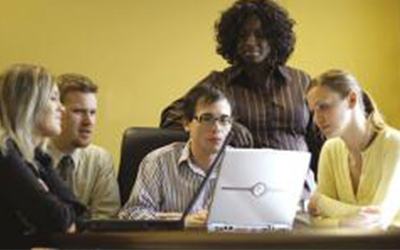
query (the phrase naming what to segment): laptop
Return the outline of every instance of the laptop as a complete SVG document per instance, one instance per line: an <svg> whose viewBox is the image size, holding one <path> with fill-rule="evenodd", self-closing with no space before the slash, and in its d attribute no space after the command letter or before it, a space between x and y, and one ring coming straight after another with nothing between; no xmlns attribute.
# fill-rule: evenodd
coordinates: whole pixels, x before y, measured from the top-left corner
<svg viewBox="0 0 400 250"><path fill-rule="evenodd" d="M220 170L217 181L207 223L207 227L210 232L259 232L281 230L290 230L293 223L311 158L311 154L307 152L292 151L268 149L242 149L226 148L225 155Z"/></svg>
<svg viewBox="0 0 400 250"><path fill-rule="evenodd" d="M232 136L232 133L229 133L226 138L217 155L211 165L205 177L191 200L180 218L174 219L166 219L144 220L122 220L118 219L96 220L87 220L82 222L78 224L79 231L104 232L138 231L159 230L183 230L185 227L185 218L190 212L194 206L198 198L202 192L212 173L216 166L220 164L220 160L224 154L225 149L229 142Z"/></svg>

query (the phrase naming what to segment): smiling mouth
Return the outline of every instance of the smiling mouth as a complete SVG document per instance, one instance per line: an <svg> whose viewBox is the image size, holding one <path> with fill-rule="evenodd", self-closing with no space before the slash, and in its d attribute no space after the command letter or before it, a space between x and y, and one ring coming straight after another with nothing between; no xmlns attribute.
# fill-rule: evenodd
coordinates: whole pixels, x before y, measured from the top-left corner
<svg viewBox="0 0 400 250"><path fill-rule="evenodd" d="M244 50L244 55L247 56L259 56L261 54L260 51L256 50L246 50L245 52Z"/></svg>

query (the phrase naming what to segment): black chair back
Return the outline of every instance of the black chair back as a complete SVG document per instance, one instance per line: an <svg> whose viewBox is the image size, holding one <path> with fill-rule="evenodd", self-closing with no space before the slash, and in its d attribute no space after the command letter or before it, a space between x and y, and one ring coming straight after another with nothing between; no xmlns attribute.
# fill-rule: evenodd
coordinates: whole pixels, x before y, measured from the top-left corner
<svg viewBox="0 0 400 250"><path fill-rule="evenodd" d="M118 174L118 181L121 199L121 203L123 206L129 198L131 191L136 179L140 163L145 156L152 151L158 148L176 141L187 141L189 137L187 133L183 131L149 127L132 127L125 130L122 142L120 164Z"/></svg>

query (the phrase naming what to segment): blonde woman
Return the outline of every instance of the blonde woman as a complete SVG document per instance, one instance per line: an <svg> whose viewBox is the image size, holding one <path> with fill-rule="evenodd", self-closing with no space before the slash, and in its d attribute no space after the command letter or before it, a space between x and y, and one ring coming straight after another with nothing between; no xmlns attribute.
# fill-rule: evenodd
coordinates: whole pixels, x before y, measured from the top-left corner
<svg viewBox="0 0 400 250"><path fill-rule="evenodd" d="M64 185L53 170L50 158L42 152L40 146L46 138L61 133L60 121L63 109L60 103L58 89L52 76L42 67L33 65L14 65L0 75L0 197L1 201L0 212L0 247L26 247L23 236L30 235L74 231L75 219L86 210Z"/></svg>
<svg viewBox="0 0 400 250"><path fill-rule="evenodd" d="M339 70L331 70L312 80L307 92L307 99L309 107L314 113L314 120L320 129L329 139L323 147L320 157L318 179L318 187L309 205L310 213L317 218L312 221L328 225L347 227L372 228L386 228L391 224L400 225L400 200L398 194L400 187L400 132L386 125L379 113L375 104L366 92L362 91L357 81L353 75Z"/></svg>

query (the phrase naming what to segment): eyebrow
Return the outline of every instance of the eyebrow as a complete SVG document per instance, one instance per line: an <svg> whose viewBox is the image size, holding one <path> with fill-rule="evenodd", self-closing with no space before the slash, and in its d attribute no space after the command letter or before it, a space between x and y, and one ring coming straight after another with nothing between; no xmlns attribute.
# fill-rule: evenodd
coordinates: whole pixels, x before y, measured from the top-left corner
<svg viewBox="0 0 400 250"><path fill-rule="evenodd" d="M208 115L215 116L213 117L217 116L219 117L224 116L232 116L229 114L223 114L225 113L218 115L216 115L212 113L207 112L205 113L199 114L196 116Z"/></svg>
<svg viewBox="0 0 400 250"><path fill-rule="evenodd" d="M325 99L321 99L323 100L319 100L314 104L318 105L322 103L327 103L327 100Z"/></svg>

